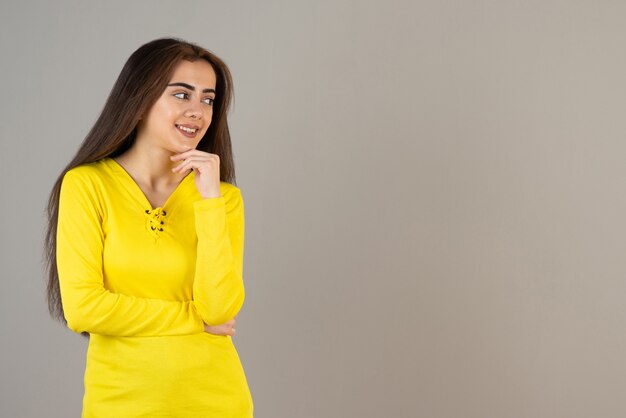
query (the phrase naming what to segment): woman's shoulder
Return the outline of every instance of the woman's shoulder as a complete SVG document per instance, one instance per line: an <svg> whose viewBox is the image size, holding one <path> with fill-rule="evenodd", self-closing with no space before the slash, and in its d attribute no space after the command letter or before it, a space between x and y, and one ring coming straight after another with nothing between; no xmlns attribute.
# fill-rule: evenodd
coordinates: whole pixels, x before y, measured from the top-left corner
<svg viewBox="0 0 626 418"><path fill-rule="evenodd" d="M106 158L94 162L86 163L80 165L72 168L65 173L63 177L63 183L81 184L85 186L91 185L92 186L99 184L107 183L107 180L110 176L110 165Z"/></svg>
<svg viewBox="0 0 626 418"><path fill-rule="evenodd" d="M235 185L222 181L220 183L220 190L223 196L241 194L241 190Z"/></svg>
<svg viewBox="0 0 626 418"><path fill-rule="evenodd" d="M224 199L225 206L228 212L232 212L240 210L243 206L243 200L240 188L233 184L221 181L220 184L220 190L221 194Z"/></svg>
<svg viewBox="0 0 626 418"><path fill-rule="evenodd" d="M242 200L242 194L240 188L233 184L221 181L220 184L220 191L225 200L227 205L238 205Z"/></svg>
<svg viewBox="0 0 626 418"><path fill-rule="evenodd" d="M86 177L101 176L106 174L110 168L109 158L105 158L95 161L96 162L84 163L72 168L66 172L65 176Z"/></svg>

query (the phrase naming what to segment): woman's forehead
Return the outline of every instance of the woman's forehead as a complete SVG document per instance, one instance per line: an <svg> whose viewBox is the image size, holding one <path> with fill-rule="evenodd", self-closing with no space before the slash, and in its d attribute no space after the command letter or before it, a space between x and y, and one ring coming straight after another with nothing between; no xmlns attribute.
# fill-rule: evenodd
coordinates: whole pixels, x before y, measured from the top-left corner
<svg viewBox="0 0 626 418"><path fill-rule="evenodd" d="M174 69L169 83L185 83L200 89L211 88L215 89L216 81L216 74L212 66L207 61L203 60L190 61L182 60Z"/></svg>

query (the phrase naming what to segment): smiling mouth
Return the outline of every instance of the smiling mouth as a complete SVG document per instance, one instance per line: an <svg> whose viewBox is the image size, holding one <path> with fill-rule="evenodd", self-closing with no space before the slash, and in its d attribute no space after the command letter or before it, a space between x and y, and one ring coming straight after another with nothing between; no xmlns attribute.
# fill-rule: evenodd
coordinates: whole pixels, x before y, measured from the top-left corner
<svg viewBox="0 0 626 418"><path fill-rule="evenodd" d="M195 134L198 130L198 128L191 128L180 125L176 125L177 128L182 131L188 134Z"/></svg>

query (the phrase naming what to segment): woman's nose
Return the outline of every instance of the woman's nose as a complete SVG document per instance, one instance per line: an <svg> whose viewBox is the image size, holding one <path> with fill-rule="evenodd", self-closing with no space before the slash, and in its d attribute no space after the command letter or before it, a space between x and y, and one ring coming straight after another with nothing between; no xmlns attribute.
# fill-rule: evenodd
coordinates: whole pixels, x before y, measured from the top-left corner
<svg viewBox="0 0 626 418"><path fill-rule="evenodd" d="M202 118L202 112L201 105L199 104L189 103L189 107L186 110L184 115L191 118L198 119Z"/></svg>

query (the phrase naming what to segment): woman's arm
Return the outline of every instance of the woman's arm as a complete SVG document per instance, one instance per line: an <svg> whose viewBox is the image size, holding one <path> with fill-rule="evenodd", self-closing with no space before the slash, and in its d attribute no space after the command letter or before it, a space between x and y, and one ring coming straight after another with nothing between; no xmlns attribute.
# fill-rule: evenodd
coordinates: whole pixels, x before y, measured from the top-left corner
<svg viewBox="0 0 626 418"><path fill-rule="evenodd" d="M102 229L102 211L97 197L98 193L88 180L78 173L70 171L65 175L62 185L60 195L57 235L57 262L63 309L69 328L76 332L86 332L105 335L122 336L163 336L201 333L205 330L202 318L191 301L185 302L143 298L110 292L103 286L103 263L102 258L104 237Z"/></svg>
<svg viewBox="0 0 626 418"><path fill-rule="evenodd" d="M244 234L244 206L240 190L233 185L225 184L223 196L214 198L203 199L194 203L196 230L198 236L196 270L193 288L194 303L204 322L210 325L225 323L235 317L243 305L245 294L242 272L243 268Z"/></svg>

